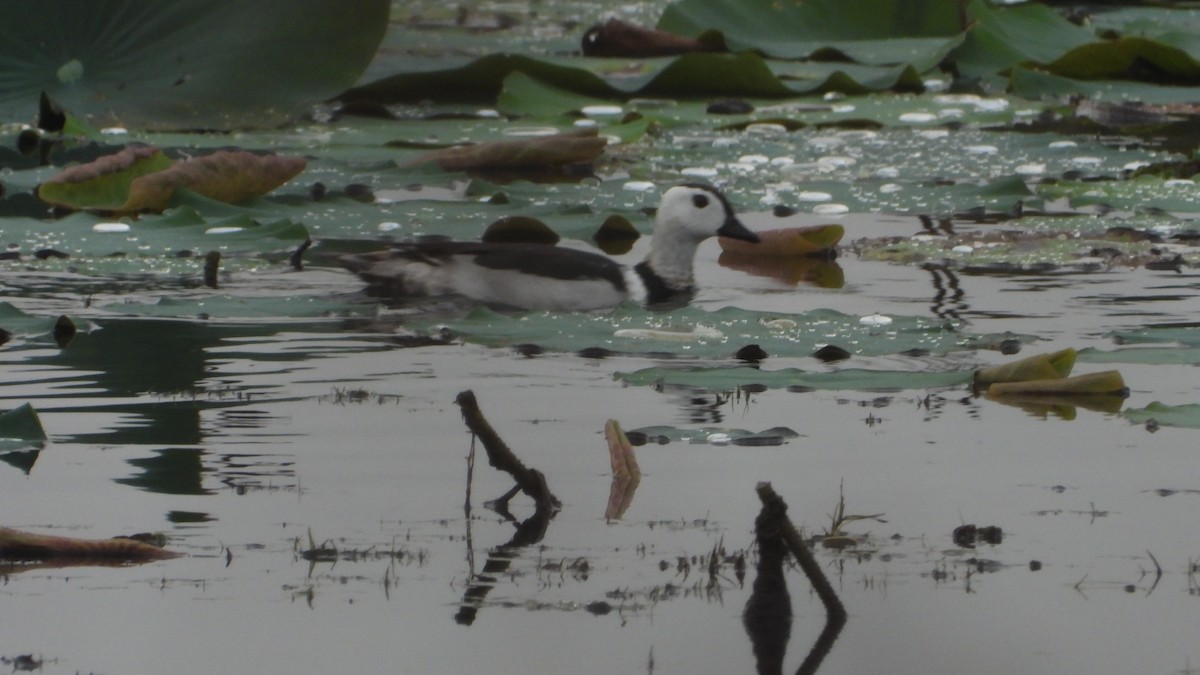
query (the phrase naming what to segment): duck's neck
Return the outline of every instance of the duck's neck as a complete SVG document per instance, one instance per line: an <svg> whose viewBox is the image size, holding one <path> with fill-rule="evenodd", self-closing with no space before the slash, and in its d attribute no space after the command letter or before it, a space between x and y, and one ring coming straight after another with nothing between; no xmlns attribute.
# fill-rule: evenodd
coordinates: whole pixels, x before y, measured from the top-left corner
<svg viewBox="0 0 1200 675"><path fill-rule="evenodd" d="M654 234L650 253L638 268L647 268L668 288L675 293L687 291L694 287L693 264L699 241L685 233L662 232L660 227Z"/></svg>

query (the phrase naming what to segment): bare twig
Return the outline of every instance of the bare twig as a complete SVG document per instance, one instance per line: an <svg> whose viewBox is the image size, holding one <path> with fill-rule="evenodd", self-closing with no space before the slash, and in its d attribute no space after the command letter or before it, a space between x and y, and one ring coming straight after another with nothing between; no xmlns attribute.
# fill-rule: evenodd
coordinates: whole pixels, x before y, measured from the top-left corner
<svg viewBox="0 0 1200 675"><path fill-rule="evenodd" d="M480 411L474 394L470 389L457 394L456 402L461 408L465 423L471 431L482 443L492 467L509 473L515 480L519 489L537 502L539 509L548 507L556 510L561 507L561 503L549 490L545 477L540 471L526 467L515 455L492 428Z"/></svg>
<svg viewBox="0 0 1200 675"><path fill-rule="evenodd" d="M800 535L786 516L787 505L768 482L760 482L755 488L763 504L763 509L755 525L760 544L764 537L777 536L784 542L809 580L827 610L826 626L796 673L815 673L838 637L847 620L846 610Z"/></svg>

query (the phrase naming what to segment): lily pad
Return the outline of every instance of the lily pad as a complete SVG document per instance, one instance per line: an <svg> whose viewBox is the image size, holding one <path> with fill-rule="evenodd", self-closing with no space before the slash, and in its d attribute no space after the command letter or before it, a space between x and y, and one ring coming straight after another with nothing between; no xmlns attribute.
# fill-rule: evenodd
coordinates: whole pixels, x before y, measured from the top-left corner
<svg viewBox="0 0 1200 675"><path fill-rule="evenodd" d="M11 410L0 412L0 449L11 450L14 443L24 447L32 443L40 444L45 441L47 437L36 412L28 402Z"/></svg>
<svg viewBox="0 0 1200 675"><path fill-rule="evenodd" d="M1144 423L1154 420L1158 425L1196 429L1200 429L1200 404L1169 405L1156 401L1140 409L1132 409L1124 411L1123 415L1135 423Z"/></svg>

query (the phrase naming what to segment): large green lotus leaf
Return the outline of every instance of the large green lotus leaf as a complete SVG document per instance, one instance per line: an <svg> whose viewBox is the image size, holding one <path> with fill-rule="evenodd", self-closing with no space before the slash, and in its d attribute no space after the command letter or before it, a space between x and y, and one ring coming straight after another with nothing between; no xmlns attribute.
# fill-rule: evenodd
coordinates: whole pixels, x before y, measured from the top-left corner
<svg viewBox="0 0 1200 675"><path fill-rule="evenodd" d="M1038 3L1030 3L1009 7L997 7L983 0L972 0L967 8L973 23L962 46L955 50L951 56L955 66L962 75L969 77L993 76L1019 64L1029 62L1047 63L1055 60L1072 48L1095 41L1095 35L1088 30L1070 23L1053 9Z"/></svg>
<svg viewBox="0 0 1200 675"><path fill-rule="evenodd" d="M923 79L921 75L924 71L910 64L904 64L880 66L851 63L823 62L768 61L767 65L773 74L784 83L792 94L812 94L829 93L857 95L880 91L917 92L924 90Z"/></svg>
<svg viewBox="0 0 1200 675"><path fill-rule="evenodd" d="M881 67L836 64L820 66L816 74L794 79L789 72L798 67L765 60L753 52L735 54L695 53L674 57L615 62L608 59L534 57L512 54L494 54L435 70L425 70L429 64L354 88L339 95L341 101L366 99L388 103L416 102L424 100L488 103L500 95L505 78L514 72L522 72L559 89L590 97L610 99L637 97L713 97L724 96L777 98L827 91L854 93L893 88L910 91L920 87L919 71L910 64Z"/></svg>
<svg viewBox="0 0 1200 675"><path fill-rule="evenodd" d="M521 71L517 71L510 74L503 80L502 89L497 98L497 110L506 115L547 119L564 118L570 115L579 116L585 108L592 106L612 106L615 99L608 99L585 95L550 85Z"/></svg>
<svg viewBox="0 0 1200 675"><path fill-rule="evenodd" d="M1168 405L1155 401L1143 408L1126 410L1122 413L1125 417L1136 423L1145 423L1152 419L1156 421L1159 425L1185 428L1200 429L1200 404Z"/></svg>
<svg viewBox="0 0 1200 675"><path fill-rule="evenodd" d="M631 372L616 372L614 377L628 384L639 386L664 385L695 387L716 391L724 391L744 386L755 385L771 388L794 388L830 390L897 391L909 389L937 389L958 387L970 382L972 373L956 371L931 372L925 371L881 371L861 369L846 369L822 373L790 368L778 370L763 370L747 367L683 368L653 367Z"/></svg>
<svg viewBox="0 0 1200 675"><path fill-rule="evenodd" d="M1013 67L1009 80L1011 93L1029 99L1062 100L1072 96L1118 101L1136 101L1149 104L1192 103L1197 99L1194 87L1160 85L1126 80L1101 80L1089 81L1070 78L1026 67Z"/></svg>
<svg viewBox="0 0 1200 675"><path fill-rule="evenodd" d="M52 1L7 3L0 26L0 120L27 120L36 112L39 93L44 91L66 108L96 126L118 125L155 128L195 128L220 129L276 126L312 104L327 99L354 82L369 63L386 29L390 1L366 0L349 5L331 0L195 0L188 2L144 2L140 0L94 0L87 2Z"/></svg>
<svg viewBox="0 0 1200 675"><path fill-rule="evenodd" d="M1115 40L1089 43L1074 48L1044 66L1048 71L1062 76L1086 80L1107 79L1152 79L1156 81L1191 83L1200 78L1200 63L1183 48L1142 37L1123 37ZM1200 45L1194 37L1179 42L1200 54Z"/></svg>
<svg viewBox="0 0 1200 675"><path fill-rule="evenodd" d="M540 59L518 54L497 53L473 59L414 59L401 64L405 69L388 77L353 88L337 96L343 102L363 99L394 103L433 100L441 102L467 101L474 102L491 102L499 95L505 78L515 71L524 72L558 88L597 97L616 97L620 93L598 73L585 69L581 59ZM644 66L630 74L644 78Z"/></svg>
<svg viewBox="0 0 1200 675"><path fill-rule="evenodd" d="M804 59L836 53L856 62L879 65L914 64L920 72L937 65L949 49L959 44L963 29L955 0L861 0L851 3L834 0L807 0L803 2L778 2L774 0L682 0L668 5L658 24L658 29L695 38L708 31L718 31L732 51L757 50L770 57L786 59Z"/></svg>
<svg viewBox="0 0 1200 675"><path fill-rule="evenodd" d="M859 318L831 310L816 310L797 315L769 315L730 307L709 311L691 305L665 314L648 311L639 307L624 306L610 313L550 312L524 312L510 315L477 308L465 317L411 324L417 329L445 324L454 334L467 341L495 347L531 343L551 351L575 351L592 347L624 353L671 353L701 358L727 358L746 345L757 344L771 356L806 356L827 344L839 345L860 355L894 354L916 349L939 354L965 348L975 342L944 321L920 317L893 317L893 323L882 328L859 322Z"/></svg>

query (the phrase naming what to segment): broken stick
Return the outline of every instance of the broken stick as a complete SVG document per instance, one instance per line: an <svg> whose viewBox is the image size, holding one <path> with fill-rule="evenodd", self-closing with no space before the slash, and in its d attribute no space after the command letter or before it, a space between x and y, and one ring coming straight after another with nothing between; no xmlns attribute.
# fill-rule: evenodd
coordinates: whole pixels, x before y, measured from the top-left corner
<svg viewBox="0 0 1200 675"><path fill-rule="evenodd" d="M545 508L556 510L561 507L561 503L549 490L545 477L540 471L526 467L515 455L492 428L479 409L474 393L470 389L457 394L456 402L460 407L467 427L482 443L492 467L509 473L514 479L519 490L534 499L539 510ZM505 504L517 491L513 490L500 500L501 504Z"/></svg>

